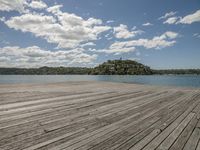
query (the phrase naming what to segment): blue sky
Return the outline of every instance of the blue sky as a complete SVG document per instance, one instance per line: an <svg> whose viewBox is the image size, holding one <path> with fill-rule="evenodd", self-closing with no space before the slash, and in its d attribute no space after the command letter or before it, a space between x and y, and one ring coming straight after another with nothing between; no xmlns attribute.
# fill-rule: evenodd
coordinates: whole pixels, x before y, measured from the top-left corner
<svg viewBox="0 0 200 150"><path fill-rule="evenodd" d="M6 0L0 0L0 67L30 67L53 66L81 66L92 67L110 59L119 59L119 58L136 60L149 66L156 69L181 68L200 68L200 2L196 0L185 1L179 0L174 1L170 0L166 1L154 0L65 0L14 0L10 1Z"/></svg>

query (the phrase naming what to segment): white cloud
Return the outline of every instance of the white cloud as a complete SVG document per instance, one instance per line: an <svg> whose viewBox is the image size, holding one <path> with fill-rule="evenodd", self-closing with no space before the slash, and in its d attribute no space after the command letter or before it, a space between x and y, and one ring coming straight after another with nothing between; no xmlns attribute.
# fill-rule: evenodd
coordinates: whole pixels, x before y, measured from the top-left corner
<svg viewBox="0 0 200 150"><path fill-rule="evenodd" d="M167 24L175 24L179 18L180 17L171 17L169 18L165 21L162 23Z"/></svg>
<svg viewBox="0 0 200 150"><path fill-rule="evenodd" d="M169 31L167 32L166 32L160 36L155 36L154 38L150 39L141 39L128 41L122 42L117 42L112 45L114 45L120 47L118 46L123 47L128 47L135 46L133 47L140 46L144 47L148 49L152 48L159 49L174 45L177 42L173 40L170 40L176 38L178 34L174 32Z"/></svg>
<svg viewBox="0 0 200 150"><path fill-rule="evenodd" d="M91 46L95 46L96 44L92 42L87 42L89 43L82 44L81 47Z"/></svg>
<svg viewBox="0 0 200 150"><path fill-rule="evenodd" d="M22 48L15 46L11 47L7 46L7 47L0 48L0 61L5 63L1 63L2 66L29 67L44 66L44 65L51 66L67 65L81 63L79 64L90 63L97 58L97 54L92 55L85 52L88 51L95 53L100 52L116 54L126 53L135 51L137 47L143 47L147 49L153 48L158 49L171 46L177 42L174 39L178 37L177 33L168 31L160 36L156 36L151 39L142 38L137 40L130 40L129 38L132 38L138 35L143 33L143 31L139 30L135 27L129 30L127 25L121 24L119 26L113 27L104 24L101 19L91 18L86 19L82 17L72 13L65 12L61 11L62 5L55 5L47 8L46 4L40 0L41 1L24 1L22 10L14 8L6 10L7 11L16 10L20 12L27 12L7 19L3 18L0 18L1 21L5 23L8 27L19 31L32 33L34 36L39 37L45 39L48 43L52 43L57 44L56 51L51 51L42 49L36 46ZM98 40L102 37L106 37L104 38L110 39L114 37L118 38L119 40L124 39L129 39L128 41L117 41L112 44L107 48L103 48L99 50L90 47L94 47L96 40ZM46 13L37 13L37 9L45 9ZM147 22L142 25L144 26L148 26L153 24ZM30 8L30 7L35 9L33 13ZM108 32L102 36L101 33ZM111 23L113 21L107 21L107 23ZM48 15L43 15L47 13L48 11ZM29 11L26 7L29 7ZM165 16L171 16L169 14Z"/></svg>
<svg viewBox="0 0 200 150"><path fill-rule="evenodd" d="M91 55L84 53L84 49L75 49L68 51L61 50L57 51L52 51L44 50L36 46L27 47L25 48L21 48L17 46L9 46L1 48L0 49L0 67L32 67L51 66L73 66L80 65L84 66L86 64L90 63L96 59L96 55Z"/></svg>
<svg viewBox="0 0 200 150"><path fill-rule="evenodd" d="M118 55L124 53L133 52L135 51L135 47L126 47L122 45L118 44L120 45L115 44L111 44L109 48L105 49L107 48L103 49L98 49L92 48L94 49L90 48L89 47L89 51L95 53L102 53L113 54Z"/></svg>
<svg viewBox="0 0 200 150"><path fill-rule="evenodd" d="M143 33L143 31L139 30L129 31L127 26L123 24L120 24L120 26L116 27L113 28L114 32L116 38L121 39L126 39L134 37L139 34Z"/></svg>
<svg viewBox="0 0 200 150"><path fill-rule="evenodd" d="M100 51L103 52L110 54L108 53L115 53L117 55L122 53L126 53L135 51L136 48L134 47L124 47L126 46L112 44L108 49L104 49Z"/></svg>
<svg viewBox="0 0 200 150"><path fill-rule="evenodd" d="M17 11L21 13L22 13L26 12L25 7L25 6L27 3L27 1L25 0L0 0L0 11L9 11L7 12L12 11Z"/></svg>
<svg viewBox="0 0 200 150"><path fill-rule="evenodd" d="M136 47L143 47L147 49L153 49L151 48L157 49L161 49L167 47L173 46L176 42L174 39L178 37L178 33L177 33L170 31L168 31L159 36L156 36L151 39L144 39L132 40L126 41L120 42L122 41L117 41L110 45L111 46L107 49L97 50L93 50L94 52L98 52L113 53L118 54L123 53L132 52L136 50Z"/></svg>
<svg viewBox="0 0 200 150"><path fill-rule="evenodd" d="M177 23L187 24L191 24L195 22L200 22L200 10L197 10L195 13L191 14L188 15L180 19Z"/></svg>
<svg viewBox="0 0 200 150"><path fill-rule="evenodd" d="M193 37L200 38L200 34L199 33L195 33L194 32Z"/></svg>
<svg viewBox="0 0 200 150"><path fill-rule="evenodd" d="M146 26L151 26L154 25L148 22L141 25Z"/></svg>
<svg viewBox="0 0 200 150"><path fill-rule="evenodd" d="M94 41L99 40L102 33L112 29L110 26L104 25L101 19L92 18L84 19L78 15L71 13L63 12L59 9L63 6L61 5L57 5L47 8L46 11L50 13L48 15L44 15L44 13L37 13L37 10L33 11L29 8L39 9L43 9L47 7L47 5L41 1L28 1L25 3L23 8L27 8L25 13L21 14L18 16L14 16L7 19L3 17L0 20L5 23L8 27L19 31L32 33L34 36L39 37L45 39L48 43L52 43L57 44L56 51L49 51L41 49L35 46L25 48L15 47L6 47L0 48L1 52L0 51L1 60L8 60L1 64L2 66L29 67L41 66L48 65L48 66L55 65L64 65L81 63L82 65L85 63L90 63L96 59L97 55L95 54L91 55L86 53L84 47L90 47L95 46ZM11 9L14 10L14 8Z"/></svg>
<svg viewBox="0 0 200 150"><path fill-rule="evenodd" d="M176 12L170 11L172 12L167 13L163 16L160 17L159 20L162 19L164 19L175 15L177 12Z"/></svg>
<svg viewBox="0 0 200 150"><path fill-rule="evenodd" d="M0 17L0 21L4 22L5 21L5 17Z"/></svg>
<svg viewBox="0 0 200 150"><path fill-rule="evenodd" d="M106 23L113 23L115 21L113 20L110 20L106 21Z"/></svg>
<svg viewBox="0 0 200 150"><path fill-rule="evenodd" d="M168 31L166 32L159 37L161 39L165 39L169 38L170 39L174 39L178 37L180 35L178 33L170 31Z"/></svg>
<svg viewBox="0 0 200 150"><path fill-rule="evenodd" d="M62 9L63 5L55 5L53 6L52 6L48 8L47 7L47 11L53 13L53 14L57 14L62 13L60 10L61 7Z"/></svg>
<svg viewBox="0 0 200 150"><path fill-rule="evenodd" d="M200 22L200 10L197 10L195 13L187 15L184 17L178 17L176 16L168 18L167 20L162 23L167 24L191 24L195 22Z"/></svg>
<svg viewBox="0 0 200 150"><path fill-rule="evenodd" d="M28 6L34 9L42 9L47 8L47 4L40 0L32 0L30 4L28 4Z"/></svg>
<svg viewBox="0 0 200 150"><path fill-rule="evenodd" d="M90 18L86 20L74 14L66 13L62 13L61 10L55 19L53 16L42 15L40 14L32 14L30 13L21 15L21 16L12 17L8 20L4 21L7 26L16 30L19 30L23 32L29 32L33 33L36 37L40 37L46 39L49 43L53 43L58 44L58 48L73 48L77 47L81 43L97 40L99 36L101 33L111 29L111 27L102 25L102 21L100 19Z"/></svg>

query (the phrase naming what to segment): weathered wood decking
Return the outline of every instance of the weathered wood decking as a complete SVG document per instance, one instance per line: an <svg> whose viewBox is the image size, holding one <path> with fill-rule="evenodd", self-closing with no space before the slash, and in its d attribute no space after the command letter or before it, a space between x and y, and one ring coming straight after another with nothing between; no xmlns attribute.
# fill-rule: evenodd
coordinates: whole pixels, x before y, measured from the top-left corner
<svg viewBox="0 0 200 150"><path fill-rule="evenodd" d="M0 150L19 150L23 149L28 150L40 149L61 150L59 149L71 150L75 149L80 150L141 150L151 150L155 149L160 150L200 150L200 89L160 87L130 84L117 83L95 82L66 82L68 83L44 84L36 84L28 85L24 84L18 85L0 85Z"/></svg>

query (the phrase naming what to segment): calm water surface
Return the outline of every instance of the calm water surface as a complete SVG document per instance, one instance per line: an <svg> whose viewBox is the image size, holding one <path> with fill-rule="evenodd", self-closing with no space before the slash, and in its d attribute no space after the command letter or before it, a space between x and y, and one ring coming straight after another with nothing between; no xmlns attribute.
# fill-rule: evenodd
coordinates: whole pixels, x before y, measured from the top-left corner
<svg viewBox="0 0 200 150"><path fill-rule="evenodd" d="M105 81L116 82L137 83L141 84L160 85L174 86L191 87L200 87L200 76L198 75L137 75L139 76L131 75L0 75L0 84L7 83L51 83L55 82L76 81Z"/></svg>

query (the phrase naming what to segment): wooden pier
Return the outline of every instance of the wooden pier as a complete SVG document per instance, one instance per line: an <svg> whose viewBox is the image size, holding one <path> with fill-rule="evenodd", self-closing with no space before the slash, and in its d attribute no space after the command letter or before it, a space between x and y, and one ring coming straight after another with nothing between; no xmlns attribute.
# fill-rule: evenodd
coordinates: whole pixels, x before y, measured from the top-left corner
<svg viewBox="0 0 200 150"><path fill-rule="evenodd" d="M74 82L43 84L4 84L0 85L0 150L33 150L37 149L44 150L135 150L189 150L200 150L200 89L190 88L166 87L131 84L123 83L101 82L86 82Z"/></svg>

